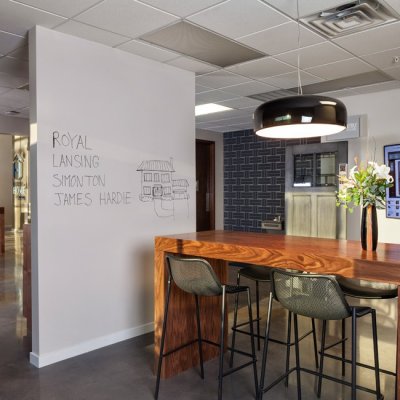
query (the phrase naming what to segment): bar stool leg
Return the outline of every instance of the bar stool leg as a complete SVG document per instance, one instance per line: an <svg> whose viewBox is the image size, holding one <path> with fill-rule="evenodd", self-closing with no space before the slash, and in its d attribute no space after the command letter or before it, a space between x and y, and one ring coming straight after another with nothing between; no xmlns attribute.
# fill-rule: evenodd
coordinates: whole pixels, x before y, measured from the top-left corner
<svg viewBox="0 0 400 400"><path fill-rule="evenodd" d="M198 346L199 354L200 366L200 370L201 378L204 379L203 355L202 348L202 339L201 332L200 317L199 304L199 300L197 295L195 295L196 309L197 330L198 336Z"/></svg>
<svg viewBox="0 0 400 400"><path fill-rule="evenodd" d="M356 366L357 344L357 322L356 309L354 308L352 312L352 370L351 377L352 375L351 384L351 400L356 400Z"/></svg>
<svg viewBox="0 0 400 400"><path fill-rule="evenodd" d="M155 392L155 400L159 399L158 398L160 381L161 370L164 351L164 348L166 332L168 313L169 303L171 288L171 277L169 277L168 282L166 300L165 308L164 313L164 318L163 323L161 340L160 347L160 352L157 371L157 376Z"/></svg>
<svg viewBox="0 0 400 400"><path fill-rule="evenodd" d="M235 348L236 330L233 328L236 328L237 322L238 305L239 299L239 294L238 292L235 296L234 316L231 346L231 352L229 364L229 365L231 369L233 365L234 353L233 349ZM240 284L240 270L237 275L237 286L241 285Z"/></svg>
<svg viewBox="0 0 400 400"><path fill-rule="evenodd" d="M251 289L247 288L247 297L248 309L248 313L250 324L250 329L251 345L253 361L253 370L254 374L255 388L256 395L257 397L258 386L257 367L256 362L257 362L255 350L254 335L253 325L252 310L251 299L250 294L250 290Z"/></svg>
<svg viewBox="0 0 400 400"><path fill-rule="evenodd" d="M345 374L346 364L345 360L346 354L346 321L344 318L342 321L342 375L344 378Z"/></svg>
<svg viewBox="0 0 400 400"><path fill-rule="evenodd" d="M257 321L256 319L257 327L257 345L259 351L260 349L260 309L259 302L260 304L259 287L259 282L260 281L256 280L256 315Z"/></svg>
<svg viewBox="0 0 400 400"><path fill-rule="evenodd" d="M372 329L373 338L374 356L375 373L376 387L376 392L377 392L376 396L377 400L381 399L380 381L379 368L378 343L377 332L376 317L376 313L375 309L371 309Z"/></svg>
<svg viewBox="0 0 400 400"><path fill-rule="evenodd" d="M300 365L299 344L298 323L298 321L297 314L293 314L294 318L294 325L295 343L295 347L296 365L297 385L298 400L301 400L301 386Z"/></svg>
<svg viewBox="0 0 400 400"><path fill-rule="evenodd" d="M292 314L289 310L288 314L288 318L287 323L288 324L287 331L286 351L286 373L288 373L289 369L290 360L291 342L291 328ZM288 382L289 378L288 375L285 379L285 387L288 387Z"/></svg>
<svg viewBox="0 0 400 400"><path fill-rule="evenodd" d="M221 307L221 311L220 344L219 364L218 387L218 400L222 400L222 390L223 372L223 368L224 346L224 342L225 320L225 290L226 290L224 285L222 286Z"/></svg>
<svg viewBox="0 0 400 400"><path fill-rule="evenodd" d="M322 378L324 362L324 352L325 348L326 336L327 321L323 319L322 331L320 355L319 372L318 382L317 393L317 397L320 398L321 396L322 382Z"/></svg>
<svg viewBox="0 0 400 400"><path fill-rule="evenodd" d="M312 325L312 332L314 349L315 365L316 369L318 369L319 365L318 356L317 341L316 336L315 319L313 318L311 319Z"/></svg>
<svg viewBox="0 0 400 400"><path fill-rule="evenodd" d="M262 400L263 398L265 377L268 348L270 328L271 317L272 307L273 296L272 293L270 293L268 309L268 313L266 326L265 331L265 336L263 350L261 368L260 382L259 386L258 395L258 400Z"/></svg>

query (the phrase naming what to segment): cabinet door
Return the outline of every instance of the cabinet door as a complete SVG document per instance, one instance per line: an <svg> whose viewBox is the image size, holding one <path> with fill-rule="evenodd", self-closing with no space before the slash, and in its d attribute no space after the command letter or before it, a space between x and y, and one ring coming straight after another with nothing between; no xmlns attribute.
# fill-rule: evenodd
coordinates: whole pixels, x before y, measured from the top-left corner
<svg viewBox="0 0 400 400"><path fill-rule="evenodd" d="M300 193L286 193L287 229L287 235L319 237L324 238L340 238L341 236L338 231L337 220L337 210L335 197L335 193L329 192L322 193L308 192Z"/></svg>

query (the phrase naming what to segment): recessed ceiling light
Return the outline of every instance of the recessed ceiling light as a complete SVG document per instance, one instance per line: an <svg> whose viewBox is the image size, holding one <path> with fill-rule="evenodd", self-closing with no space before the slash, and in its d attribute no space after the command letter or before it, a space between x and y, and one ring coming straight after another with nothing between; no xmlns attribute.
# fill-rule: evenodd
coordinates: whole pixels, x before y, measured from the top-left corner
<svg viewBox="0 0 400 400"><path fill-rule="evenodd" d="M213 103L210 103L206 104L195 106L195 116L197 116L214 113L225 111L232 110L232 108Z"/></svg>

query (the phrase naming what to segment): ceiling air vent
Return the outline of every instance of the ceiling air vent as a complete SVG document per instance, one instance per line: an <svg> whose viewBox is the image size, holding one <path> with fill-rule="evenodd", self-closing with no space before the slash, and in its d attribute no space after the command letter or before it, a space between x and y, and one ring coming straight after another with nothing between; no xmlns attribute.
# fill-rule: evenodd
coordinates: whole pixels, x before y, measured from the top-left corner
<svg viewBox="0 0 400 400"><path fill-rule="evenodd" d="M302 22L316 30L320 33L331 38L367 29L390 22L397 20L400 16L396 13L388 6L375 0L367 0L363 1L354 1L350 3L305 17L301 18Z"/></svg>

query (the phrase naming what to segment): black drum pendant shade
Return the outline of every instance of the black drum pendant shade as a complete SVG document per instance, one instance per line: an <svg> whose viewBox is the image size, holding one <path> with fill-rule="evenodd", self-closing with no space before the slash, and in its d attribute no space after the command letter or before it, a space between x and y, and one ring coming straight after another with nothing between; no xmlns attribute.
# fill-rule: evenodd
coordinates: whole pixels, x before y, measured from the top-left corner
<svg viewBox="0 0 400 400"><path fill-rule="evenodd" d="M297 95L274 100L264 103L257 108L254 113L254 129L257 135L270 138L282 139L299 138L305 138L330 135L344 130L347 126L347 113L345 105L341 101L329 97L313 95Z"/></svg>

